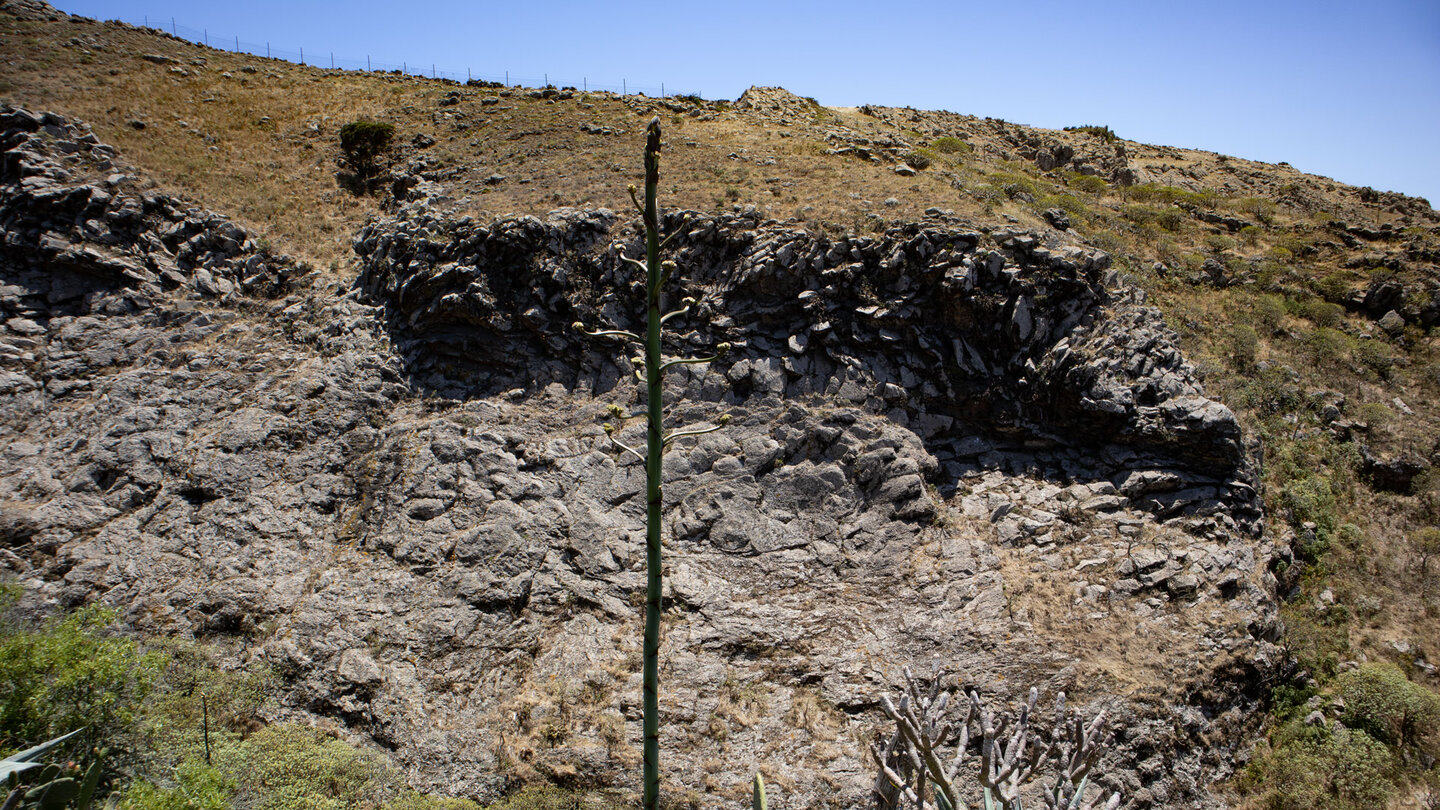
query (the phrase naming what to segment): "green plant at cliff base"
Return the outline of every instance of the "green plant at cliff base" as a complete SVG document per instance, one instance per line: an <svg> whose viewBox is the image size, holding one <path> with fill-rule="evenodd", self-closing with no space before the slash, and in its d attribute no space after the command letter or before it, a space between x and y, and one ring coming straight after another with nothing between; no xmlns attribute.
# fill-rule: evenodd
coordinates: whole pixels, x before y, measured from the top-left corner
<svg viewBox="0 0 1440 810"><path fill-rule="evenodd" d="M873 791L879 807L889 810L929 810L968 810L962 794L962 770L974 770L985 810L1023 810L1021 789L1032 781L1041 783L1040 805L1048 810L1116 810L1122 800L1119 793L1087 800L1085 795L1093 770L1111 739L1104 710L1088 722L1078 711L1066 712L1064 692L1058 693L1050 730L1035 728L1038 689L1030 689L1027 702L1016 712L993 713L972 688L967 697L951 700L957 692L941 688L947 674L938 667L927 688L906 669L906 686L898 702L882 695L880 708L897 725L886 746L872 745L872 753L880 771ZM972 746L980 750L979 760L970 759ZM964 702L963 715L949 712Z"/></svg>
<svg viewBox="0 0 1440 810"><path fill-rule="evenodd" d="M657 197L661 135L658 116L647 127L644 158L645 188L643 206L633 185L629 187L630 196L642 218L645 230L646 262L619 254L621 259L645 272L647 296L647 331L645 337L621 330L588 330L578 321L574 327L593 337L618 338L644 347L643 357L633 359L637 374L647 386L647 452L643 455L617 437L627 417L623 409L612 404L610 412L617 422L604 425L606 434L615 446L645 463L647 482L647 581L643 676L643 805L646 810L659 810L658 682L658 655L661 606L661 485L663 452L677 439L714 432L729 422L728 415L720 417L715 425L700 429L665 431L662 392L663 374L670 367L685 364L709 364L729 351L729 343L718 344L715 355L709 357L664 359L661 352L662 324L689 312L695 301L687 298L680 309L662 314L662 292L676 265L670 261L662 262Z"/></svg>
<svg viewBox="0 0 1440 810"><path fill-rule="evenodd" d="M136 641L109 632L115 612L93 605L33 627L6 627L0 631L0 752L11 750L73 730L81 729L74 744L77 750L108 749L111 764L127 765L143 746L133 736L140 708L156 683L164 663L163 655L142 649Z"/></svg>

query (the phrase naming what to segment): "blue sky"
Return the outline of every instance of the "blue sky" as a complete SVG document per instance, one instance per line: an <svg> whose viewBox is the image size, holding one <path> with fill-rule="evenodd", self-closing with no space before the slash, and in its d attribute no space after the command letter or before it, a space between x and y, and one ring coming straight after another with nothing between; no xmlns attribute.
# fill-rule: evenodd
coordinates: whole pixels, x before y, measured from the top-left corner
<svg viewBox="0 0 1440 810"><path fill-rule="evenodd" d="M876 2L606 2L442 1L321 3L305 0L196 3L192 0L51 0L67 12L169 27L172 15L180 34L200 38L207 32L213 45L272 51L325 66L332 51L340 65L405 65L413 72L476 76L580 86L700 93L708 98L735 98L751 84L778 85L836 107L872 103L948 110L1046 127L1100 123L1135 141L1204 149L1267 162L1289 161L1296 168L1351 183L1423 196L1440 205L1440 2L1433 0L1358 2L1134 2L1108 1L917 2L887 7Z"/></svg>

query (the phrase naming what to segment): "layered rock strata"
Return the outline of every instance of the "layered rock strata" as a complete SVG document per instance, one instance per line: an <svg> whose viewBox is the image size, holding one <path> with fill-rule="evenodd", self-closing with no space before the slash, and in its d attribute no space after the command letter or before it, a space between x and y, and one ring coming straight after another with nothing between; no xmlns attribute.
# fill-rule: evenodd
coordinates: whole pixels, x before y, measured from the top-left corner
<svg viewBox="0 0 1440 810"><path fill-rule="evenodd" d="M263 249L225 218L136 186L113 154L71 121L5 108L0 213L7 236L0 262L0 564L24 583L30 604L111 603L136 631L199 636L281 676L280 717L328 718L360 742L385 747L418 788L489 798L529 777L582 786L632 787L639 737L639 599L644 590L641 469L610 451L598 426L606 404L638 395L625 354L577 336L572 320L634 328L637 278L616 261L614 242L634 246L634 231L603 210L481 223L432 217L422 203L357 235L359 281L325 279ZM979 233L938 218L877 236L825 238L750 217L669 214L681 294L701 301L673 338L677 354L730 340L738 349L717 367L673 374L672 417L685 424L730 411L727 430L678 445L666 461L668 608L662 670L667 780L706 806L734 805L759 767L795 807L862 805L873 778L865 747L883 723L874 703L905 667L941 659L1001 699L1032 682L1115 712L1120 738L1101 779L1140 806L1218 806L1208 786L1228 773L1257 703L1256 679L1272 667L1273 616L1244 444L1233 415L1205 395L1157 315L1107 271L1105 256L1044 244L1028 233Z"/></svg>

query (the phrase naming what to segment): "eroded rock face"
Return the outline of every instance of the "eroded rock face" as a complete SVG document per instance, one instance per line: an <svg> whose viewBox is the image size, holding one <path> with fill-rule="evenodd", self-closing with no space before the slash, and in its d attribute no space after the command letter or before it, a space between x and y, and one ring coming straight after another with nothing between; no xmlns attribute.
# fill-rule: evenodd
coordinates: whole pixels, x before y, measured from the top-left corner
<svg viewBox="0 0 1440 810"><path fill-rule="evenodd" d="M825 238L742 215L712 218L689 211L666 215L676 261L686 269L675 285L674 300L690 295L700 301L673 336L674 351L697 351L725 340L738 348L709 376L693 375L682 383L685 400L733 404L821 397L884 415L922 438L955 480L978 467L1000 466L1005 449L1021 449L1028 462L1040 457L1058 478L1110 477L1139 467L1183 468L1187 485L1210 487L1209 497L1165 509L1212 512L1217 498L1252 529L1256 518L1238 423L1224 405L1207 399L1156 310L1141 306L1139 291L1105 287L1109 256L1074 248L1046 247L1035 235L912 225L875 237ZM422 211L414 217L369 226L355 242L364 262L360 283L386 309L389 328L417 380L448 396L460 398L558 382L569 390L604 396L632 371L621 350L599 345L568 328L576 320L608 328L644 331L633 292L643 281L618 255L639 250L638 234L618 228L610 211L558 211L547 222L531 217L489 224L438 221Z"/></svg>
<svg viewBox="0 0 1440 810"><path fill-rule="evenodd" d="M636 237L609 212L567 212L481 224L413 215L372 225L356 238L363 266L357 285L326 283L256 248L224 218L100 179L115 171L71 123L6 109L0 302L0 560L37 603L112 603L136 630L207 637L283 676L282 715L333 717L361 741L384 745L418 788L491 799L520 779L544 777L575 785L633 787L638 759L644 472L610 450L598 426L606 404L640 396L626 360L568 329L572 320L635 329L637 280L608 246ZM874 779L864 750L882 723L875 701L907 664L921 670L940 657L989 694L1012 697L1031 682L1114 712L1121 732L1104 781L1145 806L1218 806L1206 787L1229 772L1256 705L1253 680L1270 666L1273 619L1241 437L1231 414L1205 396L1156 314L1108 276L1105 257L1045 245L1034 236L916 225L879 236L829 240L746 217L670 216L682 294L701 299L673 340L677 354L730 340L738 349L713 369L683 368L669 379L677 424L733 413L725 431L679 444L666 459L668 609L661 664L664 770L678 792L692 787L706 806L734 806L762 763L794 806L861 806Z"/></svg>

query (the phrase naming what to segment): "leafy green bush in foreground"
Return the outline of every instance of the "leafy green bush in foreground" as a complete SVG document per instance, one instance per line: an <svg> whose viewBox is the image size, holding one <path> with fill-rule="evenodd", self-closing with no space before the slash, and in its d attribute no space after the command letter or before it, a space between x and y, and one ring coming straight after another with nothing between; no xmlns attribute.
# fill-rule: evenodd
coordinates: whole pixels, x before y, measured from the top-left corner
<svg viewBox="0 0 1440 810"><path fill-rule="evenodd" d="M107 760L123 765L127 757L137 754L134 733L141 707L155 685L164 662L164 656L143 650L136 641L106 632L114 617L113 612L95 605L32 627L16 627L17 622L6 622L6 631L0 631L0 752L9 753L81 728L71 750L109 749Z"/></svg>

